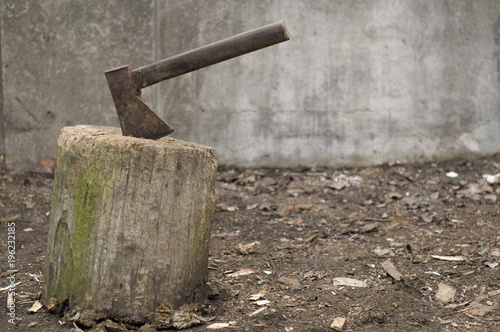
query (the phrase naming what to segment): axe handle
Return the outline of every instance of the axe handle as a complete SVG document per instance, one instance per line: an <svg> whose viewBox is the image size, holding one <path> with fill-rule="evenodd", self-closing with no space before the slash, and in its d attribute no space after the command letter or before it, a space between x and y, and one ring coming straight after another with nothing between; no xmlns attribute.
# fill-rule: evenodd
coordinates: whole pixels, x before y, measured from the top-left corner
<svg viewBox="0 0 500 332"><path fill-rule="evenodd" d="M289 35L284 22L281 21L239 34L229 38L180 54L131 71L131 79L138 90L165 80L209 66L244 54L248 53L289 40Z"/></svg>

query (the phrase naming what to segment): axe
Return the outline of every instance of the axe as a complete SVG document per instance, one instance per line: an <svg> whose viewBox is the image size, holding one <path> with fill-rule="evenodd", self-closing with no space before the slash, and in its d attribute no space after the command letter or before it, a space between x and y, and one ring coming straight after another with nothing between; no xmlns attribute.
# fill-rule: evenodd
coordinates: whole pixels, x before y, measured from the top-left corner
<svg viewBox="0 0 500 332"><path fill-rule="evenodd" d="M141 89L171 78L203 68L229 59L289 40L289 36L284 22L281 21L230 37L160 61L135 69L128 65L115 68L105 72L110 90L118 115L123 135L153 139L157 139L171 134L174 130L166 123L157 116L141 96Z"/></svg>

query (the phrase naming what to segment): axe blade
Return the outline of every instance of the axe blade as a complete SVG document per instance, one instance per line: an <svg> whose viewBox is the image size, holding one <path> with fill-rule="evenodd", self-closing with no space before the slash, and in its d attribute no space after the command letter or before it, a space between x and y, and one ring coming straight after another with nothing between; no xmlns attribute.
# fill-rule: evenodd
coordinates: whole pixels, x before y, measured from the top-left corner
<svg viewBox="0 0 500 332"><path fill-rule="evenodd" d="M157 139L168 135L174 132L172 128L155 114L150 107L141 96L141 92L132 84L131 76L132 66L126 65L106 71L105 73L113 100L118 114L119 120L123 135L149 139Z"/></svg>

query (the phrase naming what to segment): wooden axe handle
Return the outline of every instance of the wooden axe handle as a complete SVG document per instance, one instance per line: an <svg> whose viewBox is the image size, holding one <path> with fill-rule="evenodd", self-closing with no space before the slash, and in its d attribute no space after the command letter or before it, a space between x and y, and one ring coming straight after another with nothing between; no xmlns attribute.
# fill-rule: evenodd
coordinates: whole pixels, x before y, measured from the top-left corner
<svg viewBox="0 0 500 332"><path fill-rule="evenodd" d="M177 55L131 71L131 79L138 90L165 80L209 66L244 54L248 53L289 40L289 35L284 22L281 21L239 34L229 38Z"/></svg>

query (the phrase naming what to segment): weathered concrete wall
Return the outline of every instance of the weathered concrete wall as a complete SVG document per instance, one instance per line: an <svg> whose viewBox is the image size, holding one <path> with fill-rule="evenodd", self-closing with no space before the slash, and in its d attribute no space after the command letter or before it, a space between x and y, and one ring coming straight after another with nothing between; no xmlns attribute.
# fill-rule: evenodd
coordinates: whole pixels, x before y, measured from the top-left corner
<svg viewBox="0 0 500 332"><path fill-rule="evenodd" d="M154 6L151 2L127 1L50 1L6 0L1 2L2 55L5 126L5 144L7 165L9 169L31 169L42 156L55 156L56 141L62 126L82 124L103 124L119 126L104 76L105 70L121 64L126 59L132 63L142 63L150 61L154 57L152 36L153 31L151 19Z"/></svg>
<svg viewBox="0 0 500 332"><path fill-rule="evenodd" d="M1 58L2 54L2 50L1 33L0 34L0 173L4 171L6 166L5 163L5 121L3 105L3 80L1 79L2 75L2 70L3 66L1 66L2 62ZM0 19L1 17L1 5L0 7Z"/></svg>
<svg viewBox="0 0 500 332"><path fill-rule="evenodd" d="M471 154L488 154L500 151L500 2L495 0L390 1L386 0L342 1L323 0L299 1L271 0L249 1L216 0L152 1L57 1L1 0L1 15L4 129L7 166L11 169L30 169L41 157L54 155L56 138L62 126L80 124L119 125L103 72L118 65L130 64L136 67L248 30L283 19L287 24L292 39L288 42L161 83L142 92L158 114L176 129L175 137L213 146L220 163L247 166L327 165L332 166L377 164L397 160L404 162L444 159Z"/></svg>

